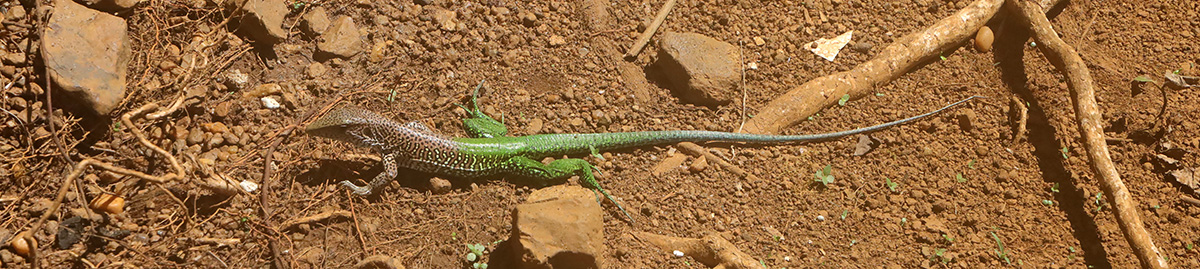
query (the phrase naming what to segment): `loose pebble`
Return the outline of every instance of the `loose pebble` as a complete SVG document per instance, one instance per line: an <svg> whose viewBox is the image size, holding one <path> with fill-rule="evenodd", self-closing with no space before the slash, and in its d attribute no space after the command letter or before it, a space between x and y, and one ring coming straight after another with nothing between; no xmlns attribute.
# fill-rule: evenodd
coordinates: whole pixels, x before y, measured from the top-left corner
<svg viewBox="0 0 1200 269"><path fill-rule="evenodd" d="M980 52L987 52L991 50L993 45L994 39L994 34L992 30L986 26L982 26L977 32L974 43L976 49Z"/></svg>
<svg viewBox="0 0 1200 269"><path fill-rule="evenodd" d="M682 251L676 250L675 250L671 253L677 257L683 257L685 255Z"/></svg>
<svg viewBox="0 0 1200 269"><path fill-rule="evenodd" d="M93 209L93 210L105 212L111 214L119 214L124 211L125 199L121 197L106 193L102 193L89 204L89 208Z"/></svg>

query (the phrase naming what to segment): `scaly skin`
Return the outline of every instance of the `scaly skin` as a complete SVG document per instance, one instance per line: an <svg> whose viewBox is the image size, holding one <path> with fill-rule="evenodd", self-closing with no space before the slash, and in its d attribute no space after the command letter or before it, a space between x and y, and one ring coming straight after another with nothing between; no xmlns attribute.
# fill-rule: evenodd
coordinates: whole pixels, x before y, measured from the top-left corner
<svg viewBox="0 0 1200 269"><path fill-rule="evenodd" d="M463 121L472 138L453 138L437 133L418 121L402 124L365 109L346 106L335 108L306 127L307 133L371 148L382 155L385 170L365 186L358 186L349 181L339 182L359 195L367 195L396 176L398 166L430 173L465 178L475 178L502 175L533 179L535 185L543 185L550 181L560 181L572 176L580 176L582 184L600 192L611 201L629 218L628 213L597 183L592 173L593 166L581 159L560 159L544 165L539 160L546 157L579 154L625 148L683 142L723 142L765 144L790 143L823 140L870 132L913 121L942 111L977 97L973 96L928 113L878 125L840 132L806 135L766 135L703 131L658 131L617 133L549 134L515 137L503 136L507 131L503 124L479 111L473 94L470 108L466 108L471 117Z"/></svg>

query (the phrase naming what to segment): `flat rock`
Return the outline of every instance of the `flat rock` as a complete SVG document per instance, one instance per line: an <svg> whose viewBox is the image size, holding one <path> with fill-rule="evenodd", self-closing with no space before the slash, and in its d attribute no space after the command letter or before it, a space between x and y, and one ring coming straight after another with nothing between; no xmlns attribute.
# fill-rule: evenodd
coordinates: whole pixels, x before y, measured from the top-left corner
<svg viewBox="0 0 1200 269"><path fill-rule="evenodd" d="M80 106L99 115L104 115L112 111L125 96L125 87L127 76L127 67L131 58L130 40L126 34L127 25L124 19L87 8L72 1L57 1L46 32L46 37L42 39L41 47L45 49L47 67L56 87L62 90Z"/></svg>
<svg viewBox="0 0 1200 269"><path fill-rule="evenodd" d="M240 29L244 30L254 40L271 44L281 41L287 37L287 31L282 28L284 18L289 12L285 2L277 0L234 0L225 2L227 9L240 8L243 15L240 21Z"/></svg>
<svg viewBox="0 0 1200 269"><path fill-rule="evenodd" d="M364 46L359 31L352 18L347 16L341 16L335 20L322 36L324 40L317 44L318 52L318 58L325 59L337 57L338 58L348 58L362 52Z"/></svg>
<svg viewBox="0 0 1200 269"><path fill-rule="evenodd" d="M738 96L737 89L741 81L741 75L737 47L713 38L694 33L687 33L665 32L660 42L659 59L659 65L675 89L678 97L684 101L701 105L712 106L728 104Z"/></svg>
<svg viewBox="0 0 1200 269"><path fill-rule="evenodd" d="M317 6L308 11L302 18L301 30L310 35L318 35L323 33L331 25L331 21L328 16L325 7Z"/></svg>
<svg viewBox="0 0 1200 269"><path fill-rule="evenodd" d="M353 267L359 269L403 269L405 268L399 259L394 258L386 255L374 255L365 258Z"/></svg>
<svg viewBox="0 0 1200 269"><path fill-rule="evenodd" d="M126 10L131 8L142 2L146 0L86 0L82 3L92 8L108 12L114 12Z"/></svg>
<svg viewBox="0 0 1200 269"><path fill-rule="evenodd" d="M600 259L605 250L603 231L603 220L601 208L590 190L578 186L558 185L534 191L529 195L527 202L516 207L513 216L513 232L508 242L512 242L515 255L522 264L521 268L601 268Z"/></svg>

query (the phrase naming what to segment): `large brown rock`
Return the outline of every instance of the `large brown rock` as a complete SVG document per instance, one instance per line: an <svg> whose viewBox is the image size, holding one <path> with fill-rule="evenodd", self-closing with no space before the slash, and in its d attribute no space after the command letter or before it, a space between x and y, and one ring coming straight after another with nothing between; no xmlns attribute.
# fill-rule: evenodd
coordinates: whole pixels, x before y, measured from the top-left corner
<svg viewBox="0 0 1200 269"><path fill-rule="evenodd" d="M659 59L659 65L667 78L675 88L677 96L684 101L707 106L714 106L727 104L739 97L738 90L741 80L740 66L737 47L713 38L694 33L687 33L665 32L660 42Z"/></svg>
<svg viewBox="0 0 1200 269"><path fill-rule="evenodd" d="M513 218L514 225L512 236L508 241L512 243L515 253L523 268L600 268L600 260L605 250L603 231L603 223L602 211L592 191L578 186L558 185L535 191L529 195L527 202L516 207Z"/></svg>
<svg viewBox="0 0 1200 269"><path fill-rule="evenodd" d="M100 115L104 115L112 111L124 97L127 74L127 66L131 57L130 40L126 34L127 25L124 19L87 8L72 1L56 1L41 47L45 50L45 62L55 86L65 92L77 105Z"/></svg>
<svg viewBox="0 0 1200 269"><path fill-rule="evenodd" d="M271 44L279 42L286 38L288 33L282 27L285 16L288 14L287 2L279 0L229 0L224 2L226 9L239 9L242 15L239 26L243 30L250 35L250 37L256 41Z"/></svg>

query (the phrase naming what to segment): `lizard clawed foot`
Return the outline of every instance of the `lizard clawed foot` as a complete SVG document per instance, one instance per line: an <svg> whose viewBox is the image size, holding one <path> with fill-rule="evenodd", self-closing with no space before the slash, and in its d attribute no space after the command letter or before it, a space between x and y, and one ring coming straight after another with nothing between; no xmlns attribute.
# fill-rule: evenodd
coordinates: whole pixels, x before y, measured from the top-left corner
<svg viewBox="0 0 1200 269"><path fill-rule="evenodd" d="M342 186L352 191L355 195L363 196L370 195L372 191L371 188L364 186L358 186L347 180L339 182Z"/></svg>

